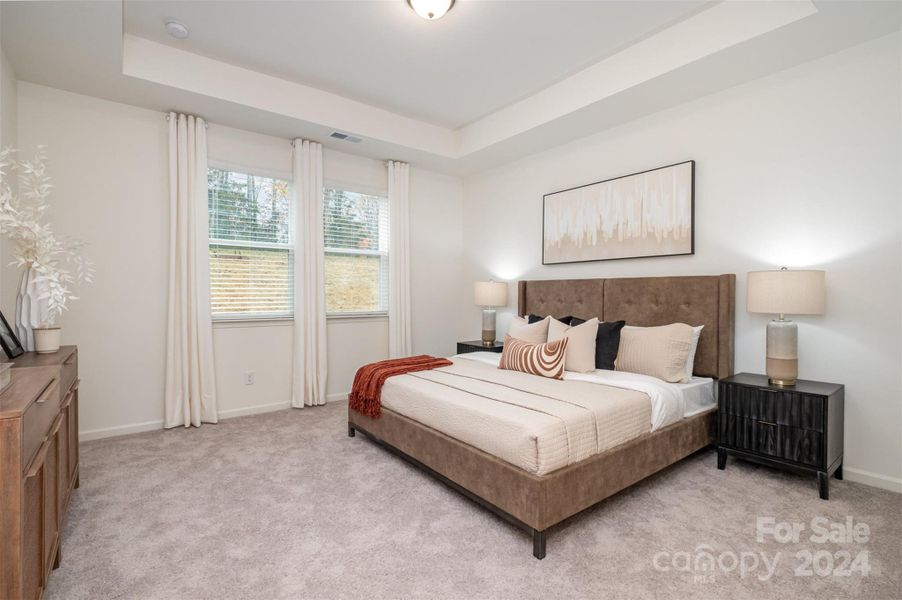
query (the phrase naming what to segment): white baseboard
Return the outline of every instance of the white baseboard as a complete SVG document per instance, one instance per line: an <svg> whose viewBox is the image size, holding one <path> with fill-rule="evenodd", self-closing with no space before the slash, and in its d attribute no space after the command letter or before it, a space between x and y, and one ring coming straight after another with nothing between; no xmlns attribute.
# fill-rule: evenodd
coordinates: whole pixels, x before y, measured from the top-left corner
<svg viewBox="0 0 902 600"><path fill-rule="evenodd" d="M220 419L226 419L250 415L285 409L290 408L290 402L283 402L273 403L218 411L218 415Z"/></svg>
<svg viewBox="0 0 902 600"><path fill-rule="evenodd" d="M847 480L899 493L902 493L902 479L879 474L860 469L843 466L843 478Z"/></svg>
<svg viewBox="0 0 902 600"><path fill-rule="evenodd" d="M346 401L350 392L345 392L343 393L328 394L326 398L326 402Z"/></svg>
<svg viewBox="0 0 902 600"><path fill-rule="evenodd" d="M104 428L82 431L79 432L79 441L83 442L119 436L163 429L164 421L160 420L127 425Z"/></svg>
<svg viewBox="0 0 902 600"><path fill-rule="evenodd" d="M79 433L79 442L84 442L163 429L164 422L159 420L120 426L81 431ZM290 408L290 402L286 401L224 410L219 411L219 419L226 419L257 414ZM327 402L343 401L347 399L348 393L329 394L326 399Z"/></svg>

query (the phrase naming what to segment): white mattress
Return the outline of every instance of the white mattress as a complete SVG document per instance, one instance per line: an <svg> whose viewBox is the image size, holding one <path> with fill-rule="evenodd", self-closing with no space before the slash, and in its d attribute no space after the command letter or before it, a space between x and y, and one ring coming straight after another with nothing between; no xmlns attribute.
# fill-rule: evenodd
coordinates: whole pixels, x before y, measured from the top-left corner
<svg viewBox="0 0 902 600"><path fill-rule="evenodd" d="M683 406L683 417L687 418L706 411L716 406L714 379L710 378L698 377L693 376L688 383L682 384L670 384L676 386L682 398Z"/></svg>
<svg viewBox="0 0 902 600"><path fill-rule="evenodd" d="M382 405L387 408L535 474L542 475L589 457L681 419L686 411L686 399L691 398L693 414L703 409L705 382L698 380L679 387L654 378L610 371L598 371L586 374L566 373L563 382L496 368L501 355L490 353L473 353L452 357L454 366L389 378L382 389ZM708 379L708 390L714 389Z"/></svg>

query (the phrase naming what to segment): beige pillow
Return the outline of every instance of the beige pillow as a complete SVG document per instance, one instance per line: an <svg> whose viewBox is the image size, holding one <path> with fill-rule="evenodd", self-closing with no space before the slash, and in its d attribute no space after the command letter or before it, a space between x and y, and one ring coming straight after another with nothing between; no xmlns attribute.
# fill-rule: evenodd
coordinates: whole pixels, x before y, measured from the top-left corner
<svg viewBox="0 0 902 600"><path fill-rule="evenodd" d="M500 369L519 371L535 375L557 379L563 379L566 350L568 342L566 338L551 342L539 344L534 344L521 341L508 335L505 339L504 345L499 365Z"/></svg>
<svg viewBox="0 0 902 600"><path fill-rule="evenodd" d="M593 318L583 323L573 327L567 325L555 319L549 321L548 342L566 338L568 341L565 360L565 370L583 373L595 370L595 348L599 322L598 318Z"/></svg>
<svg viewBox="0 0 902 600"><path fill-rule="evenodd" d="M548 338L548 330L551 317L547 317L541 321L531 324L521 317L514 317L511 322L508 332L509 336L525 342L537 344L545 343Z"/></svg>
<svg viewBox="0 0 902 600"><path fill-rule="evenodd" d="M686 370L686 363L690 349L694 329L687 324L676 323L668 325L655 327L640 327L626 326L622 329L618 353L615 363L615 370L643 374L653 376L668 382L679 383L687 383Z"/></svg>

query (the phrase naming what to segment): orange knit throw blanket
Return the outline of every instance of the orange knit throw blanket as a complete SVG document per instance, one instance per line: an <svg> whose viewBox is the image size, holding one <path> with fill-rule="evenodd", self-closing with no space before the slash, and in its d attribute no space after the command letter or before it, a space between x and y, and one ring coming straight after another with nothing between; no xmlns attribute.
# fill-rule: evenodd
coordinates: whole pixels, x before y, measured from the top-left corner
<svg viewBox="0 0 902 600"><path fill-rule="evenodd" d="M434 357L427 355L420 355L406 358L386 360L365 365L359 368L355 376L351 392L348 399L350 408L364 415L378 419L381 415L381 394L383 385L388 377L419 371L428 370L451 365L451 361L447 359Z"/></svg>

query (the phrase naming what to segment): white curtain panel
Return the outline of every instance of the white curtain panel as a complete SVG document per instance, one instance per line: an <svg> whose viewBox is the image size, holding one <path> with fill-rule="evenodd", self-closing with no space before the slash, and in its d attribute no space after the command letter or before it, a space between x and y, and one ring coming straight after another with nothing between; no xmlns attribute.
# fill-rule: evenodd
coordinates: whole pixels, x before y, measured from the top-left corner
<svg viewBox="0 0 902 600"><path fill-rule="evenodd" d="M298 408L325 404L327 367L324 263L323 184L322 144L298 139L293 142L293 186L295 199L294 314L293 376L291 406Z"/></svg>
<svg viewBox="0 0 902 600"><path fill-rule="evenodd" d="M409 165L402 162L388 161L388 191L390 223L389 274L389 358L395 358L410 356L412 352L411 329L409 247Z"/></svg>
<svg viewBox="0 0 902 600"><path fill-rule="evenodd" d="M218 420L215 385L209 279L207 171L206 125L202 119L170 112L169 119L169 172L170 194L169 285L165 387L165 427L199 425L203 422L214 423Z"/></svg>

